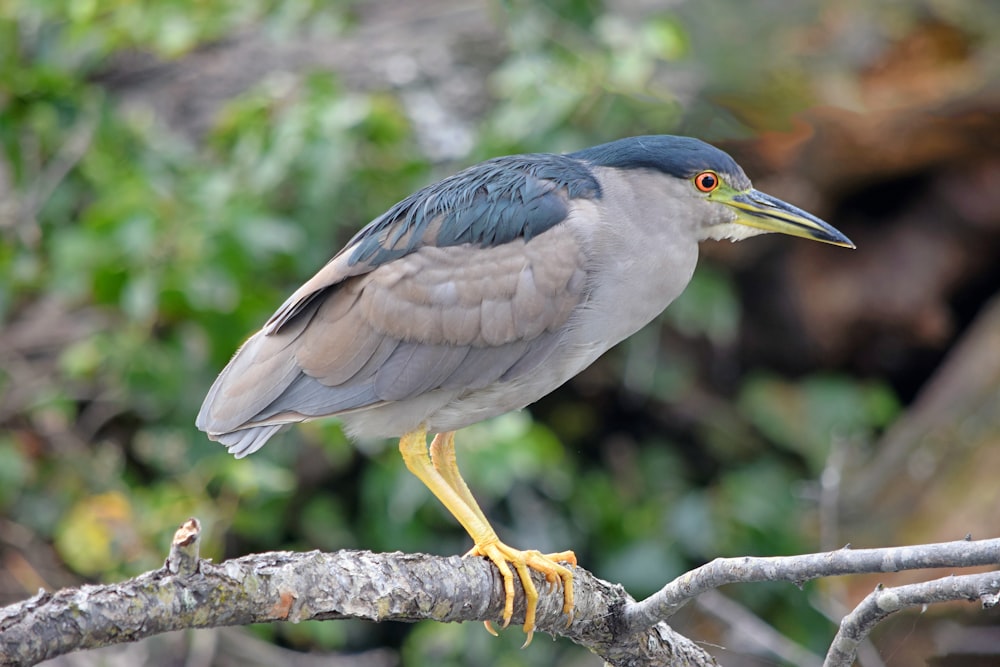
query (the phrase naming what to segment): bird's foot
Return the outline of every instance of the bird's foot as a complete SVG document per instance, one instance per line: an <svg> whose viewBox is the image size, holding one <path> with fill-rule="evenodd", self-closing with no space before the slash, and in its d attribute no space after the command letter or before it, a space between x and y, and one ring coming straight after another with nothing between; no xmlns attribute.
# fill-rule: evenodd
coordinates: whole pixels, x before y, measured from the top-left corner
<svg viewBox="0 0 1000 667"><path fill-rule="evenodd" d="M494 563L499 570L504 581L505 601L503 616L503 627L507 627L513 614L514 592L512 565L525 591L526 603L524 630L527 636L524 646L530 645L535 627L536 611L539 594L531 578L529 569L543 573L551 589L561 581L564 594L563 612L568 618L567 625L572 622L574 604L573 591L573 573L561 563L577 564L575 554L571 551L548 554L543 554L536 550L528 550L524 551L512 548L495 539L477 543L465 556L482 556ZM492 634L497 634L488 620L485 627Z"/></svg>

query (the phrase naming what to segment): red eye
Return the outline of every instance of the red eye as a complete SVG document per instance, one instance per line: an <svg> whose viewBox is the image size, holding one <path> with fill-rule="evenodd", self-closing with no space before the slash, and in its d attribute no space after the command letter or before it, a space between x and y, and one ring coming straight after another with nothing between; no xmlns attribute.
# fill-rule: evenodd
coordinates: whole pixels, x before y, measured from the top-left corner
<svg viewBox="0 0 1000 667"><path fill-rule="evenodd" d="M695 176L694 182L698 190L707 193L714 191L720 184L720 180L716 173L709 171L704 171Z"/></svg>

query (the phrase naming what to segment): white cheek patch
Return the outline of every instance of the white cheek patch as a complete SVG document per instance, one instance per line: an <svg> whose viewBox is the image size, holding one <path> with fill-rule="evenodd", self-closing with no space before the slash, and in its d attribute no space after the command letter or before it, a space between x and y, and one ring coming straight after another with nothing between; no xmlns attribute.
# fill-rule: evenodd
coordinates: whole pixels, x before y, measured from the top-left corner
<svg viewBox="0 0 1000 667"><path fill-rule="evenodd" d="M758 228L736 223L722 223L724 224L714 225L703 229L703 239L725 240L729 240L734 242L769 232Z"/></svg>

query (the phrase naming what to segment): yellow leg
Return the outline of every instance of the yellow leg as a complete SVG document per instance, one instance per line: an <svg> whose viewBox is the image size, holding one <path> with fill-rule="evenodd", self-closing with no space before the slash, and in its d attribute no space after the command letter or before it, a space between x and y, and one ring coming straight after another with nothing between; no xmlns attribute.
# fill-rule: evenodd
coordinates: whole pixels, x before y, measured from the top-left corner
<svg viewBox="0 0 1000 667"><path fill-rule="evenodd" d="M572 552L544 555L537 551L523 551L511 548L501 542L476 502L459 472L454 451L454 433L438 434L428 451L425 430L419 429L403 436L400 441L400 449L404 462L410 471L421 480L453 515L474 540L474 545L467 555L485 556L496 565L504 581L505 601L503 616L505 628L511 619L514 599L513 574L508 563L514 566L525 592L526 606L524 629L527 635L525 646L530 643L534 631L538 594L530 576L530 568L542 572L551 585L562 582L564 591L564 613L570 615L573 609L572 572L555 561L567 561L575 565L575 556Z"/></svg>
<svg viewBox="0 0 1000 667"><path fill-rule="evenodd" d="M430 446L430 456L433 467L463 500L468 508L472 510L485 526L489 523L464 480L458 468L454 442L455 432L437 433ZM525 560L525 567L538 570L544 573L549 584L553 586L561 580L564 585L564 611L572 621L573 600L572 575L567 569L568 578L563 574L561 566L550 567L551 563L568 562L576 566L575 553L568 551L543 555L536 551L518 551L500 543L493 532L497 547L501 550L500 557L510 552L522 555ZM537 591L530 579L525 579L517 565L520 559L508 557L518 571L523 585L528 584L525 588L529 606L526 616L526 620L530 617L531 623L524 626L530 637L534 624L534 608L537 602ZM498 565L497 554L492 552L489 546L478 541L465 556L485 556ZM513 600L509 594L505 605L504 628L508 624L510 616L506 613L508 607L512 611ZM491 624L488 620L485 624L489 633L497 635ZM512 581L505 579L505 590L509 582L512 595ZM538 559L549 562L537 564Z"/></svg>
<svg viewBox="0 0 1000 667"><path fill-rule="evenodd" d="M447 432L436 434L431 443L429 452L432 465L451 487L463 500L468 507L474 511L483 524L489 523L461 475L458 469L454 443L455 432Z"/></svg>

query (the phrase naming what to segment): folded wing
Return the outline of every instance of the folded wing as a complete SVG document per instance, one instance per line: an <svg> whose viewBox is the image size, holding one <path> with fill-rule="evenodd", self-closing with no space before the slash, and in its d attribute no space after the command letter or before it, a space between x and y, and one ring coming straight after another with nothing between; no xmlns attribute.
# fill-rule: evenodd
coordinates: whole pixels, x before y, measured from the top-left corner
<svg viewBox="0 0 1000 667"><path fill-rule="evenodd" d="M461 394L531 373L558 345L563 326L586 296L585 252L567 224L559 224L571 215L583 215L594 209L585 200L597 195L595 190L540 180L530 169L510 172L504 166L507 189L481 190L479 197L448 198L447 180L412 196L357 235L348 246L288 299L262 329L242 346L211 388L197 419L197 425L240 457L258 449L284 424L406 401L437 390ZM491 223L507 229L490 231L481 217L499 209ZM467 231L460 234L452 227L461 220ZM518 222L518 216L546 218Z"/></svg>

